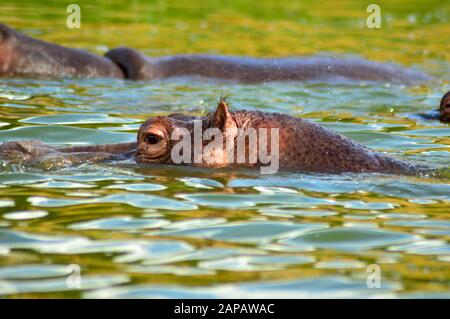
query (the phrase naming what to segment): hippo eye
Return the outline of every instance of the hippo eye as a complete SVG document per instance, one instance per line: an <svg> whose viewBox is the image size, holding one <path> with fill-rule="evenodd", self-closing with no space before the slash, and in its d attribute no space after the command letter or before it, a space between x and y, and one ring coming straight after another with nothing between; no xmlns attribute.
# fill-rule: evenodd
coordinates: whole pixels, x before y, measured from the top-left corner
<svg viewBox="0 0 450 319"><path fill-rule="evenodd" d="M153 134L148 134L145 140L146 140L146 143L151 144L156 144L160 142L162 138L160 136Z"/></svg>

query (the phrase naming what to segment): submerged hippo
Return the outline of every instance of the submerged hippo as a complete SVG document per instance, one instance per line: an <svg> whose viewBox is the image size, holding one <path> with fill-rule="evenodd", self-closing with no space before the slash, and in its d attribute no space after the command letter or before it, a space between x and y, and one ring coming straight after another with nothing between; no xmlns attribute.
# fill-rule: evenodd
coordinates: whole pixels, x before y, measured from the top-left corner
<svg viewBox="0 0 450 319"><path fill-rule="evenodd" d="M136 80L148 80L182 76L197 76L242 82L259 82L297 80L301 81L316 80L320 81L333 80L374 81L406 84L429 80L430 77L420 72L404 69L396 66L359 59L341 59L328 57L257 58L202 55L183 55L155 58L147 57L130 48L118 48L108 51L104 57L97 56L84 51L68 48L31 38L8 27L0 24L0 76L7 77L76 77L87 78L98 77L121 78Z"/></svg>
<svg viewBox="0 0 450 319"><path fill-rule="evenodd" d="M421 118L432 120L440 120L441 122L450 123L450 91L448 91L441 99L440 104L438 109L426 113L422 113L418 114Z"/></svg>
<svg viewBox="0 0 450 319"><path fill-rule="evenodd" d="M282 114L253 111L230 111L225 100L221 99L215 112L202 117L197 117L180 114L151 117L141 125L137 135L137 142L133 143L71 147L58 149L37 141L19 141L0 144L0 159L15 163L35 165L41 165L45 167L64 166L88 162L96 162L134 158L137 163L159 163L189 165L204 167L243 167L266 168L270 166L281 169L302 172L340 173L347 172L376 172L390 174L417 174L430 171L429 169L398 160L372 150L355 141L309 121Z"/></svg>

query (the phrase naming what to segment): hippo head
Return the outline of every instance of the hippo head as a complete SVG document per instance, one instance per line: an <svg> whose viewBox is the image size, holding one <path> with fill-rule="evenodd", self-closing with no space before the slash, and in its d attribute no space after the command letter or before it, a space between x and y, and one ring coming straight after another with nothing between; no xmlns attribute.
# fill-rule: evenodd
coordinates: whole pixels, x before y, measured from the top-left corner
<svg viewBox="0 0 450 319"><path fill-rule="evenodd" d="M167 163L184 164L189 163L193 165L217 167L225 166L227 163L227 155L224 149L228 140L234 142L238 125L230 112L224 99L221 99L215 112L213 112L203 117L197 117L180 114L172 114L168 116L161 116L153 117L145 121L141 126L138 132L137 141L136 161L140 163ZM217 147L208 147L208 144L212 141L218 142Z"/></svg>
<svg viewBox="0 0 450 319"><path fill-rule="evenodd" d="M440 120L444 122L450 122L450 91L448 91L442 98L440 103L440 107L439 111L440 115Z"/></svg>

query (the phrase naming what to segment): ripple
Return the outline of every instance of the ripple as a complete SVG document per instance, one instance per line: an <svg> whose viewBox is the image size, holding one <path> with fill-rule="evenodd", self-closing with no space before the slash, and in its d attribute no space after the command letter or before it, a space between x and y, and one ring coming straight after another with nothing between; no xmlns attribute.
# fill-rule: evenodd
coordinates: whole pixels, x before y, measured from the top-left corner
<svg viewBox="0 0 450 319"><path fill-rule="evenodd" d="M297 247L311 247L324 249L347 250L362 250L383 247L401 243L405 243L413 241L417 239L417 236L415 236L403 233L371 228L342 227L336 228L315 231L304 234L294 238L289 238L280 242Z"/></svg>
<svg viewBox="0 0 450 319"><path fill-rule="evenodd" d="M300 256L293 255L289 256L242 256L227 258L223 258L216 260L199 262L199 267L212 270L239 271L257 271L278 270L290 265L299 265L313 263L316 258L309 256Z"/></svg>
<svg viewBox="0 0 450 319"><path fill-rule="evenodd" d="M119 217L115 218L108 218L100 219L72 224L68 227L71 229L80 230L96 229L103 230L133 230L146 229L159 228L170 224L170 222L166 220L162 219L141 219L129 217Z"/></svg>
<svg viewBox="0 0 450 319"><path fill-rule="evenodd" d="M362 210L387 210L395 208L397 205L392 203L382 202L367 202L355 200L351 201L347 201L339 202L337 204L342 206L346 208Z"/></svg>
<svg viewBox="0 0 450 319"><path fill-rule="evenodd" d="M226 284L211 286L192 286L188 288L178 285L134 285L118 288L102 289L84 294L85 298L110 298L117 299L140 298L170 298L193 299L228 298L231 296L236 299L276 299L280 298L291 299L316 298L363 298L372 297L385 298L395 296L394 292L401 287L398 283L385 280L380 289L368 289L365 278L364 280L349 279L341 276L325 276L318 278L301 279L289 281L255 282L235 284Z"/></svg>
<svg viewBox="0 0 450 319"><path fill-rule="evenodd" d="M230 54L281 56L295 53L300 33L315 34L303 38L305 47L300 53L326 50L349 51L376 60L390 59L405 65L416 64L436 79L418 86L330 81L318 83L292 82L245 84L188 78L148 81L126 81L110 79L0 79L0 140L40 138L54 145L86 145L134 141L139 124L147 117L177 112L200 115L213 110L221 93L231 96L231 108L277 112L306 118L398 157L442 169L439 176L389 176L382 174L324 174L285 172L263 177L258 170L208 169L183 166L137 165L131 161L96 164L86 163L48 173L27 167L0 165L0 257L1 297L48 297L47 293L58 298L86 297L209 298L404 298L448 297L450 183L444 167L448 167L450 126L435 120L418 119L418 112L433 113L448 85L448 42L442 41L448 22L441 3L416 2L409 14L400 6L394 10L396 29L371 35L381 50L352 44L366 41L365 35L353 32L354 25L330 18L330 7L324 4L321 11L309 1L301 4L274 3L249 8L230 2L232 17L217 30L219 40L242 31L242 21L246 22L249 41L239 47L242 37L227 37L232 42L211 41L211 30L204 22L221 4L205 7L205 15L189 15L196 38L187 45L193 51L210 50ZM156 57L185 51L187 43L173 38L173 28L186 29L168 1L166 6L154 6L150 9L166 11L151 31L158 46L148 50L148 29L131 24L127 27L129 45ZM44 28L48 39L61 39L64 45L104 52L108 49L91 40L102 34L86 34L68 38L63 29L53 28L55 19L44 16L31 27L25 17L36 16L35 8L13 0L10 6L19 13L13 20L36 36ZM78 263L86 280L82 289L67 290L68 261ZM383 265L381 289L368 289L366 264ZM105 33L116 39L123 32L114 23L105 25ZM359 6L346 6L344 13L355 17L362 12ZM56 1L42 3L42 12L56 12ZM149 4L134 10L144 21L148 15ZM401 43L406 51L424 54L405 54L392 43L399 39L409 39ZM262 45L258 39L268 31L273 46ZM105 5L105 16L117 17L119 11ZM28 220L39 209L48 211L48 215ZM305 13L314 11L318 19L304 19ZM176 5L175 11L185 7L192 12L189 4ZM414 32L421 23L428 32ZM324 34L330 34L326 41L317 41ZM35 208L33 198L45 206Z"/></svg>
<svg viewBox="0 0 450 319"><path fill-rule="evenodd" d="M295 173L288 176L277 175L252 179L244 179L240 178L230 181L226 186L236 188L261 187L289 187L299 190L317 193L340 194L346 194L360 192L362 191L375 193L391 197L397 197L409 199L446 199L450 200L450 184L435 181L428 183L421 180L412 180L405 177L397 177L395 180L390 177L385 177L381 178L375 175L369 177L362 175L345 175L340 176L311 174L312 175L298 174ZM358 206L358 201L349 202L348 205ZM363 208L364 209L364 202L359 202ZM389 207L389 203L383 204Z"/></svg>
<svg viewBox="0 0 450 319"><path fill-rule="evenodd" d="M31 98L31 96L29 95L12 92L8 92L2 91L4 92L0 92L0 98L4 98L4 99L20 101L27 100Z"/></svg>
<svg viewBox="0 0 450 319"><path fill-rule="evenodd" d="M109 287L129 282L128 276L124 275L83 275L81 279L79 289L69 285L66 278L33 280L0 281L0 295L27 293L44 292L55 292L72 291L83 290L98 289L102 287Z"/></svg>
<svg viewBox="0 0 450 319"><path fill-rule="evenodd" d="M0 199L0 208L3 207L13 207L15 204L15 202L11 200L5 199Z"/></svg>
<svg viewBox="0 0 450 319"><path fill-rule="evenodd" d="M419 241L402 245L393 246L388 249L394 251L398 251L403 252L408 254L427 255L450 255L450 245L445 242L446 241L440 240L421 240Z"/></svg>
<svg viewBox="0 0 450 319"><path fill-rule="evenodd" d="M60 189L62 188L67 189L75 189L88 188L92 188L96 186L94 185L83 183L70 182L58 181L47 181L49 182L38 183L40 184L35 184L29 185L32 187L49 189L53 188Z"/></svg>
<svg viewBox="0 0 450 319"><path fill-rule="evenodd" d="M18 265L2 267L0 270L0 277L2 280L9 279L31 279L46 278L66 276L72 273L71 268L66 265L57 265L35 264L29 265Z"/></svg>
<svg viewBox="0 0 450 319"><path fill-rule="evenodd" d="M25 232L13 231L0 229L0 248L11 249L32 249L43 252L50 251L65 251L70 250L71 247L82 244L88 241L87 239L82 237L58 236L51 236L27 233Z"/></svg>
<svg viewBox="0 0 450 319"><path fill-rule="evenodd" d="M48 215L48 212L44 211L15 211L17 212L12 212L4 214L3 215L2 217L9 220L24 220L35 219L44 217Z"/></svg>
<svg viewBox="0 0 450 319"><path fill-rule="evenodd" d="M316 175L307 176L299 174L291 174L292 177L272 176L270 178L244 179L241 178L233 180L226 186L235 188L246 187L290 187L302 190L306 190L315 192L336 193L346 193L358 190L361 188L361 184L356 181L344 178L345 179L338 179L330 177L331 176Z"/></svg>
<svg viewBox="0 0 450 319"><path fill-rule="evenodd" d="M443 137L449 137L450 135L450 128L437 128L433 129L427 129L411 130L407 130L401 131L401 134L404 134L418 136Z"/></svg>
<svg viewBox="0 0 450 319"><path fill-rule="evenodd" d="M437 220L435 219L433 220L405 220L387 221L383 223L386 225L396 226L407 227L413 227L434 228L450 228L450 221L441 220Z"/></svg>
<svg viewBox="0 0 450 319"><path fill-rule="evenodd" d="M213 194L209 193L207 194L197 194L177 195L180 197L200 205L219 208L225 208L232 209L252 207L261 204L287 204L291 206L302 207L315 207L315 205L326 204L332 203L333 201L325 199L320 199L304 196L298 194L282 193L260 194L251 195L249 194Z"/></svg>
<svg viewBox="0 0 450 319"><path fill-rule="evenodd" d="M423 138L415 138L407 136L396 135L388 133L376 132L350 132L345 134L346 136L356 140L372 148L377 149L405 150L410 150L426 148L436 148L445 147L445 145L433 144L431 140Z"/></svg>
<svg viewBox="0 0 450 319"><path fill-rule="evenodd" d="M315 263L314 267L318 269L346 269L365 268L366 266L367 265L363 262L354 260L328 260L326 261L322 261Z"/></svg>
<svg viewBox="0 0 450 319"><path fill-rule="evenodd" d="M121 254L113 258L113 261L117 263L133 263L139 261L146 261L148 262L156 260L162 262L166 259L170 259L177 255L194 250L191 246L183 242L171 240L121 240L98 240L96 241L88 241L72 247L72 251L58 250L54 250L53 253L76 254L99 254L114 253Z"/></svg>
<svg viewBox="0 0 450 319"><path fill-rule="evenodd" d="M268 216L289 217L299 216L304 217L315 217L317 218L330 216L337 215L337 213L336 212L328 211L308 211L304 210L286 209L262 209L258 211L260 212L264 215Z"/></svg>
<svg viewBox="0 0 450 319"><path fill-rule="evenodd" d="M165 260L170 260L176 256L190 252L194 250L192 246L186 243L178 241L172 240L157 240L153 241L147 241L142 245L142 249L140 251L136 251L132 254L117 257L115 260L118 262L133 262L140 261L144 264L153 263L157 261L160 263L165 263Z"/></svg>
<svg viewBox="0 0 450 319"><path fill-rule="evenodd" d="M297 194L299 193L295 190L289 188L283 187L278 187L268 186L270 187L264 186L258 186L253 188L262 194L279 194L286 193Z"/></svg>
<svg viewBox="0 0 450 319"><path fill-rule="evenodd" d="M125 204L140 208L166 209L169 210L193 210L197 209L197 206L191 204L152 195L136 194L131 194L126 193L122 194L118 194L86 199L54 199L50 198L33 196L28 198L28 200L33 206L44 207L62 207L98 203L114 203Z"/></svg>
<svg viewBox="0 0 450 319"><path fill-rule="evenodd" d="M48 181L51 179L49 178L38 174L26 173L3 173L1 174L0 175L0 182L1 184L10 185L29 184Z"/></svg>
<svg viewBox="0 0 450 319"><path fill-rule="evenodd" d="M113 181L128 181L143 180L144 178L143 176L133 175L115 174L113 170L109 170L108 172L98 171L97 169L97 174L91 173L67 175L55 175L51 177L61 180L73 181L78 182L89 182L108 181L112 180Z"/></svg>
<svg viewBox="0 0 450 319"><path fill-rule="evenodd" d="M427 216L423 214L411 213L412 214L393 213L385 213L383 214L377 214L376 217L386 219L417 219L426 218Z"/></svg>
<svg viewBox="0 0 450 319"><path fill-rule="evenodd" d="M114 262L121 263L130 263L138 261L144 261L149 262L154 261L163 262L164 259L169 259L193 251L193 247L183 242L172 240L96 240L94 241L84 237L54 236L40 235L23 232L13 231L9 231L0 229L0 250L8 251L12 249L31 249L37 252L48 254L77 255L84 254L107 254L114 253L118 255L113 258Z"/></svg>
<svg viewBox="0 0 450 319"><path fill-rule="evenodd" d="M131 191L158 191L166 189L167 187L162 185L149 183L138 183L134 184L120 184L112 185L105 188L114 189L121 189Z"/></svg>
<svg viewBox="0 0 450 319"><path fill-rule="evenodd" d="M416 233L421 234L436 236L443 236L450 237L450 229L420 229L416 230Z"/></svg>
<svg viewBox="0 0 450 319"><path fill-rule="evenodd" d="M182 178L178 179L186 185L191 187L203 189L223 188L224 186L223 184L214 180L208 179L198 178L194 178L188 177L190 178Z"/></svg>
<svg viewBox="0 0 450 319"><path fill-rule="evenodd" d="M278 239L297 235L308 231L326 228L328 224L320 223L296 224L284 222L264 222L249 221L245 222L241 222L229 223L225 225L221 225L205 227L193 228L185 230L165 231L156 232L155 234L166 236L204 238L234 242L253 243L258 243L260 244Z"/></svg>
<svg viewBox="0 0 450 319"><path fill-rule="evenodd" d="M50 115L33 117L18 121L20 122L30 124L62 125L69 124L97 124L120 123L132 123L138 121L130 118L112 117L105 114L62 114L60 115Z"/></svg>
<svg viewBox="0 0 450 319"><path fill-rule="evenodd" d="M419 181L409 182L406 180L398 180L394 182L383 182L372 186L371 190L377 193L388 196L393 197L393 196L402 198L413 199L417 200L420 199L445 199L450 200L450 184L438 183L426 183Z"/></svg>
<svg viewBox="0 0 450 319"><path fill-rule="evenodd" d="M227 222L228 221L224 218L199 218L195 219L192 219L174 222L164 228L169 229L178 229L176 230L189 229L203 227L207 227L213 225L223 224Z"/></svg>
<svg viewBox="0 0 450 319"><path fill-rule="evenodd" d="M43 142L52 144L83 144L87 145L96 144L105 144L118 143L133 142L136 138L135 134L127 133L110 132L91 129L65 126L60 126L46 125L44 126L27 126L14 128L7 130L0 130L0 142L3 142L17 140L30 140L38 138Z"/></svg>
<svg viewBox="0 0 450 319"><path fill-rule="evenodd" d="M264 255L265 253L263 250L251 248L217 248L197 248L192 251L175 255L169 258L165 258L164 260L146 260L142 262L143 265L166 264L166 263L183 262L199 261L212 260L216 260L230 257L246 255Z"/></svg>
<svg viewBox="0 0 450 319"><path fill-rule="evenodd" d="M2 103L1 106L2 108L6 107L5 108L24 109L34 109L38 107L30 105L26 105L15 103Z"/></svg>
<svg viewBox="0 0 450 319"><path fill-rule="evenodd" d="M132 266L128 267L128 271L135 273L148 274L170 274L178 276L189 276L210 275L214 275L215 271L210 270L206 269L202 269L197 267L179 266L163 265L165 266Z"/></svg>

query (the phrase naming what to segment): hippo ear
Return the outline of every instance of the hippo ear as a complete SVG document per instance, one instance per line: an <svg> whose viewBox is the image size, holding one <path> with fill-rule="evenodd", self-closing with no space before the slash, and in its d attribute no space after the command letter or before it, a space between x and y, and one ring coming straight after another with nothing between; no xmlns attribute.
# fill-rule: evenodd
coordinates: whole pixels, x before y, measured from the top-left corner
<svg viewBox="0 0 450 319"><path fill-rule="evenodd" d="M213 125L223 131L227 130L227 129L232 127L236 127L236 125L228 109L228 106L224 98L221 97L217 108L213 117Z"/></svg>

